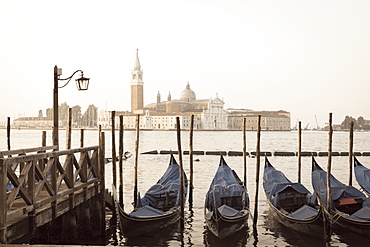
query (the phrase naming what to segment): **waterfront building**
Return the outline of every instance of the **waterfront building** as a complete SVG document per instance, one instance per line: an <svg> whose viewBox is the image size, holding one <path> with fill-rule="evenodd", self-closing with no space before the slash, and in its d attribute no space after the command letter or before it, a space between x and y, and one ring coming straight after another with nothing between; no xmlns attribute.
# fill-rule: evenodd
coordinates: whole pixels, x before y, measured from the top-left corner
<svg viewBox="0 0 370 247"><path fill-rule="evenodd" d="M227 122L228 113L224 109L224 101L217 96L217 93L215 98L205 99L196 99L196 95L193 90L192 91L188 82L186 87L180 94L180 99L171 100L171 94L167 97L167 101L160 101L160 93L157 94L157 103L153 103L148 105L144 108L152 117L159 120L154 123L153 128L156 129L163 128L163 124L170 124L162 122L158 119L165 120L167 115L170 119L175 116L189 116L194 115L196 119L194 125L194 129L204 129L211 130L213 129L224 130L228 129ZM186 118L184 118L185 122Z"/></svg>
<svg viewBox="0 0 370 247"><path fill-rule="evenodd" d="M101 125L102 128L107 128L111 127L111 112L104 110L102 110L98 112L98 125Z"/></svg>
<svg viewBox="0 0 370 247"><path fill-rule="evenodd" d="M261 130L291 130L290 116L290 112L285 111L281 110L277 111L255 111L248 109L226 109L229 113L228 122L229 128L233 130L241 130L243 125L243 119L246 118L246 130L256 130L258 122L258 115L261 115Z"/></svg>
<svg viewBox="0 0 370 247"><path fill-rule="evenodd" d="M190 125L190 117L194 114L194 129L219 129L224 130L228 129L228 124L227 120L228 114L224 109L224 101L218 97L207 99L197 99L195 92L191 90L189 82L181 93L179 99L172 99L170 92L166 101L161 101L161 95L159 91L157 94L157 99L156 103L152 103L144 106L143 93L144 86L143 77L143 72L140 65L138 51L137 51L131 82L131 112L116 112L117 119L116 121L119 125L119 116L123 114L123 120L125 128L135 129L136 115L140 113L140 128L145 129L176 129L176 116L180 117L181 128L188 129ZM105 126L107 123L103 121L108 113L100 112L99 123Z"/></svg>
<svg viewBox="0 0 370 247"><path fill-rule="evenodd" d="M197 99L195 92L191 88L188 81L185 88L180 94L178 99L172 99L171 93L169 92L166 100L161 101L161 94L158 90L156 97L156 102L144 106L143 93L144 88L143 73L139 60L138 50L137 52L131 81L131 112L116 112L116 127L119 127L119 116L122 115L125 128L134 129L136 125L136 115L140 115L140 129L157 130L176 129L176 117L179 116L182 129L188 129L190 125L190 117L194 114L194 129L211 130L238 130L242 128L243 118L247 118L247 130L255 130L257 127L257 116L261 114L261 126L263 130L290 130L290 113L285 111L256 111L241 109L224 109L225 102L216 95L216 97L207 99ZM99 123L103 126L110 126L110 113L102 111L99 117Z"/></svg>

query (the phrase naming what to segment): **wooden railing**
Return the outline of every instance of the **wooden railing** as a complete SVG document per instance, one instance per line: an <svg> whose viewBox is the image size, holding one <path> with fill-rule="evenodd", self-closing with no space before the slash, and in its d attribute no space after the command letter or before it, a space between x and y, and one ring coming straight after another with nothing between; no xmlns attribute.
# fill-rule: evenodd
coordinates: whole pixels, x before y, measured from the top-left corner
<svg viewBox="0 0 370 247"><path fill-rule="evenodd" d="M55 149L55 146L7 151L0 152L0 242L7 243L7 228L11 222L16 222L22 218L34 215L39 209L51 206L52 218L55 218L72 208L79 202L74 202L74 193L80 190L87 190L88 186L96 186L95 192L97 193L104 189L98 187L104 187L104 166L99 164L104 158L104 151L102 152L103 158L99 157L98 152L98 146L47 152L47 150ZM66 209L57 208L57 202L63 197L67 197L70 201ZM42 225L51 219L45 219L44 222L36 222L35 224ZM11 155L19 155L15 157L11 157ZM64 161L63 165L60 160Z"/></svg>
<svg viewBox="0 0 370 247"><path fill-rule="evenodd" d="M56 145L54 146L48 146L32 148L21 149L13 150L4 151L0 151L0 157L15 155L23 155L31 153L36 153L44 152L48 150L53 150L57 148L58 146Z"/></svg>

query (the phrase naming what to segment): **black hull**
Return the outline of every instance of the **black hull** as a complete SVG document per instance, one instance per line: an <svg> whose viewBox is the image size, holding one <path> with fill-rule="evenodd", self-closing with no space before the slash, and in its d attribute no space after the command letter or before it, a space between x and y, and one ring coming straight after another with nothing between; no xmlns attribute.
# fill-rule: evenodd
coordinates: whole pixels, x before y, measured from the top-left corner
<svg viewBox="0 0 370 247"><path fill-rule="evenodd" d="M208 230L212 232L212 234L213 234L220 239L222 239L232 235L243 229L247 227L248 213L246 210L242 211L243 215L239 217L228 217L222 216L217 209L215 213L214 211L214 215L210 218L205 217Z"/></svg>
<svg viewBox="0 0 370 247"><path fill-rule="evenodd" d="M323 220L323 214L321 210L319 212L315 217L301 220L292 218L283 213L277 208L269 201L268 200L270 211L275 219L281 224L287 228L288 228L299 233L316 237L320 238L324 237Z"/></svg>
<svg viewBox="0 0 370 247"><path fill-rule="evenodd" d="M370 237L370 221L360 221L352 219L347 218L341 215L337 212L333 210L331 210L331 216L335 223L334 225L340 228L341 231L346 232L351 231L357 234L364 236Z"/></svg>
<svg viewBox="0 0 370 247"><path fill-rule="evenodd" d="M180 218L180 207L175 207L170 209L167 214L158 216L137 218L131 217L120 208L119 209L120 222L120 226L124 236L128 238L138 236L149 236L153 235L156 231L164 229L173 224L177 222Z"/></svg>

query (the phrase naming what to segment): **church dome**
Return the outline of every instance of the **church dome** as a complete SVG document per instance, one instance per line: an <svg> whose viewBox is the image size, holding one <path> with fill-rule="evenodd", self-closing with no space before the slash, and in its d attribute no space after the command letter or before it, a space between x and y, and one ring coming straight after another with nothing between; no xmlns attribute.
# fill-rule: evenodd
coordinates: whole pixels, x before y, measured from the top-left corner
<svg viewBox="0 0 370 247"><path fill-rule="evenodd" d="M180 100L191 101L195 100L196 99L196 95L195 94L190 88L190 86L188 82L186 88L186 89L181 92L180 96Z"/></svg>

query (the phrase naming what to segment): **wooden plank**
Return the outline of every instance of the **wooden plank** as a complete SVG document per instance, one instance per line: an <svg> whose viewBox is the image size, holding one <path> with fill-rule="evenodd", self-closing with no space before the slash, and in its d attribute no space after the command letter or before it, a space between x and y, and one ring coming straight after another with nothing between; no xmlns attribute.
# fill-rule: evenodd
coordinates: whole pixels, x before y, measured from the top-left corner
<svg viewBox="0 0 370 247"><path fill-rule="evenodd" d="M3 156L16 155L29 153L38 152L50 150L52 150L57 146L47 146L43 147L30 148L22 149L10 150L4 151L0 151L0 156Z"/></svg>

